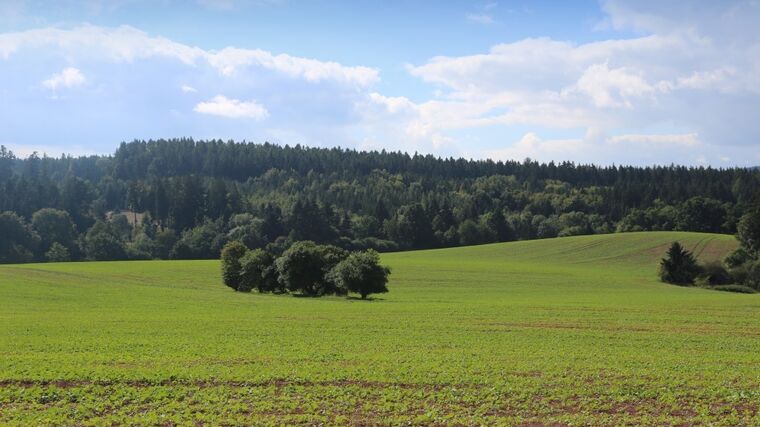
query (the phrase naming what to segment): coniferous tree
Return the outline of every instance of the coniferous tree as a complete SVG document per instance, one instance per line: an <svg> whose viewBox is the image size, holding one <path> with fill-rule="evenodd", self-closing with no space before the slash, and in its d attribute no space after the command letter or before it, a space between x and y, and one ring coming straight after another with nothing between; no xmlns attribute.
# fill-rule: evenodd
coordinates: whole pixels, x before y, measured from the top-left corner
<svg viewBox="0 0 760 427"><path fill-rule="evenodd" d="M693 284L695 279L700 272L699 266L693 254L687 250L678 242L673 242L666 254L666 257L661 260L659 273L661 280L667 283L682 285L689 285Z"/></svg>

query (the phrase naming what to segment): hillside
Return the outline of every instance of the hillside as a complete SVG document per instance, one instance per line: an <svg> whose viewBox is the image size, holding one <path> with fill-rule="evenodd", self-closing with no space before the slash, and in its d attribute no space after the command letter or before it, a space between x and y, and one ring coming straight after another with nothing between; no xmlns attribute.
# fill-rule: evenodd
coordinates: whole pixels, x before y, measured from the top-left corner
<svg viewBox="0 0 760 427"><path fill-rule="evenodd" d="M268 423L382 424L420 423L483 424L677 424L753 425L760 421L760 295L742 295L665 285L656 280L656 264L669 243L678 239L705 259L718 259L737 244L732 236L700 233L650 232L560 238L424 251L383 254L383 261L393 268L388 294L369 302L332 298L316 299L231 292L221 284L217 261L145 261L14 265L0 266L0 419L0 424L119 424L131 420L145 424L244 423L256 418Z"/></svg>

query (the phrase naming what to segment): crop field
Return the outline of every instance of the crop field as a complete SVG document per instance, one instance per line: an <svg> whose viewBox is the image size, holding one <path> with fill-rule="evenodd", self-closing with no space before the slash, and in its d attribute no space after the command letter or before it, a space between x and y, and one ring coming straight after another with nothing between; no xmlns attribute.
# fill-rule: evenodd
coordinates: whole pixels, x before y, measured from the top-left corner
<svg viewBox="0 0 760 427"><path fill-rule="evenodd" d="M334 297L314 298L235 293L221 284L218 261L152 261L40 264L0 266L0 425L290 425L294 424L413 425L760 425L760 294L748 295L666 285L656 279L657 264L672 240L679 240L703 259L719 259L737 245L733 236L694 233L654 232L574 237L382 255L383 261L393 269L388 293L367 301Z"/></svg>

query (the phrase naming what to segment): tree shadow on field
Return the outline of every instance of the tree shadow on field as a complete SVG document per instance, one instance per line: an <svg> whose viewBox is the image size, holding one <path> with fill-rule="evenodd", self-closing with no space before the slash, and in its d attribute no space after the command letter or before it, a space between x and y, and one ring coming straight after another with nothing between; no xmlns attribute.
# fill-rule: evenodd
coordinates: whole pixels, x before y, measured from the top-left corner
<svg viewBox="0 0 760 427"><path fill-rule="evenodd" d="M304 298L315 299L323 297L323 295L316 295L300 293L292 293L291 296L295 298Z"/></svg>
<svg viewBox="0 0 760 427"><path fill-rule="evenodd" d="M356 296L345 296L345 299L349 301L373 302L380 301L384 301L384 298L372 297L368 297L364 299L360 297ZM295 298L316 299L329 296L335 296L333 295L315 295L299 293L294 293L290 295ZM338 295L337 297L343 297Z"/></svg>
<svg viewBox="0 0 760 427"><path fill-rule="evenodd" d="M352 296L347 296L346 299L352 301L375 302L373 301L384 301L384 299L383 298L373 297L368 297L364 299L360 297Z"/></svg>

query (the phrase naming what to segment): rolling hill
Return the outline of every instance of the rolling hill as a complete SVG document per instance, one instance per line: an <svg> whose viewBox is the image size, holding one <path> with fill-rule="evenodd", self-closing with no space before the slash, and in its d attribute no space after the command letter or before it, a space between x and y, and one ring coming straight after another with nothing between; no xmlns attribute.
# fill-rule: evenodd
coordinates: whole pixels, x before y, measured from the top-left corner
<svg viewBox="0 0 760 427"><path fill-rule="evenodd" d="M737 245L733 236L697 233L650 232L573 237L434 250L383 254L383 261L393 268L389 292L370 302L331 297L320 299L234 293L221 284L217 261L149 261L8 265L0 268L0 425L113 424L357 424L606 424L671 424L758 425L760 419L760 297L665 285L656 280L657 263L672 240L679 240L705 260L719 259Z"/></svg>

